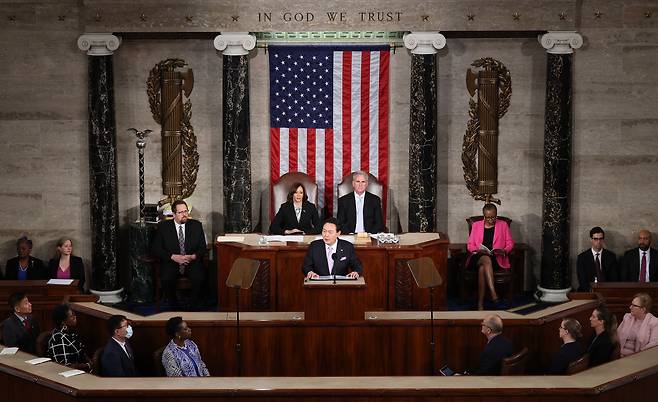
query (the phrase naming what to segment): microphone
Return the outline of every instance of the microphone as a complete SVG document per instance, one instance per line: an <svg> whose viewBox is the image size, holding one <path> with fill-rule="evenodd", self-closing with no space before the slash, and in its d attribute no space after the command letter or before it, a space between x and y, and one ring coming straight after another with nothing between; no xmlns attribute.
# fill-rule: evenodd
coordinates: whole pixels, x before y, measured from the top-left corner
<svg viewBox="0 0 658 402"><path fill-rule="evenodd" d="M336 282L336 262L337 256L335 252L333 253L332 253L331 257L334 263L333 271L332 269L333 277L333 283L335 286Z"/></svg>

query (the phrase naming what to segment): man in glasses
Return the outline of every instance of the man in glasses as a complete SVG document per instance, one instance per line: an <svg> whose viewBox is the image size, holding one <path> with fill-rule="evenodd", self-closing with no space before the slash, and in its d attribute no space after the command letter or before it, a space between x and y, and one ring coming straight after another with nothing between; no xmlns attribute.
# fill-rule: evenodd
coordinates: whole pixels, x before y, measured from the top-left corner
<svg viewBox="0 0 658 402"><path fill-rule="evenodd" d="M152 246L152 253L160 259L160 278L163 292L165 297L172 305L177 305L176 292L176 281L179 276L188 276L192 284L191 297L187 308L191 310L200 310L203 299L201 292L205 276L203 261L206 250L206 242L202 224L198 221L188 217L189 212L186 202L182 200L178 200L172 203L173 220L166 220L160 223Z"/></svg>
<svg viewBox="0 0 658 402"><path fill-rule="evenodd" d="M591 248L580 253L577 258L576 266L579 285L578 292L589 292L591 288L590 282L618 281L618 277L617 256L612 252L603 248L605 235L603 229L597 226L590 229L590 236Z"/></svg>

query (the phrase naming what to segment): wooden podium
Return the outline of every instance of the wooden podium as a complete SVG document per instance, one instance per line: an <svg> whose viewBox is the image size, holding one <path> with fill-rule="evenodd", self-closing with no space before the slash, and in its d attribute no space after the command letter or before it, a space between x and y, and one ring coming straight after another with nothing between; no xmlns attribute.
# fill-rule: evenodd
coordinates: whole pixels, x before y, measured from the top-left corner
<svg viewBox="0 0 658 402"><path fill-rule="evenodd" d="M332 280L324 281L320 281L304 280L305 306L304 304L305 320L316 321L334 321L357 320L364 320L365 304L365 294L366 284L364 278L361 277L355 280L338 280L334 283Z"/></svg>

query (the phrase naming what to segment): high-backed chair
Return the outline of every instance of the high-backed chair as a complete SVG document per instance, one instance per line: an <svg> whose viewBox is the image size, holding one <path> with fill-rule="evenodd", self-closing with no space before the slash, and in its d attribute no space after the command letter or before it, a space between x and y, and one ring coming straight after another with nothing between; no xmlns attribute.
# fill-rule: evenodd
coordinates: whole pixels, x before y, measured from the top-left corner
<svg viewBox="0 0 658 402"><path fill-rule="evenodd" d="M161 377L166 376L166 372L164 367L162 363L162 360L163 352L166 346L164 346L159 348L153 352L153 359L154 369L156 376L160 376Z"/></svg>
<svg viewBox="0 0 658 402"><path fill-rule="evenodd" d="M570 363L567 369L567 374L569 375L578 373L585 370L589 367L589 354L585 353L583 356L576 360Z"/></svg>
<svg viewBox="0 0 658 402"><path fill-rule="evenodd" d="M516 274L514 269L515 265L513 259L510 259L510 269L494 271L494 284L497 289L502 286L507 287L509 291L509 295L512 296L516 294L515 282L514 278ZM474 289L473 283L477 283L477 271L465 269L467 268L462 266L461 296L468 294L468 289ZM474 223L483 220L484 216L481 215L477 216L472 216L466 219L468 226L469 237ZM505 221L511 229L512 220L510 218L502 216L497 216L497 219Z"/></svg>
<svg viewBox="0 0 658 402"><path fill-rule="evenodd" d="M308 201L314 204L317 209L318 197L318 186L306 173L300 172L288 172L280 177L280 178L272 187L272 209L273 213L272 217L277 213L282 203L287 202L287 197L292 185L296 182L300 182L304 186Z"/></svg>
<svg viewBox="0 0 658 402"><path fill-rule="evenodd" d="M379 198L383 200L383 185L376 177L369 173L368 174L368 185L366 191L378 196ZM338 198L339 198L353 191L352 182L352 176L354 172L352 172L344 177L342 181L338 184L337 189Z"/></svg>
<svg viewBox="0 0 658 402"><path fill-rule="evenodd" d="M524 347L521 351L516 354L502 360L501 367L501 375L521 375L525 374L526 365L528 352L528 348Z"/></svg>
<svg viewBox="0 0 658 402"><path fill-rule="evenodd" d="M35 341L35 349L37 356L42 357L46 355L47 348L47 344L53 331L42 331L37 337Z"/></svg>

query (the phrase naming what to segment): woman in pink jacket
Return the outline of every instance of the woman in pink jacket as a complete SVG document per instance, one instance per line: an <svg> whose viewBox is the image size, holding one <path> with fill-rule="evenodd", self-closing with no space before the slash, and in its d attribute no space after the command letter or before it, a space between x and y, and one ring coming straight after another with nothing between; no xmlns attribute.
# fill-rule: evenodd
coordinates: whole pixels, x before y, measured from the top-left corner
<svg viewBox="0 0 658 402"><path fill-rule="evenodd" d="M477 270L478 274L478 310L483 310L483 305L485 293L485 286L489 289L493 303L498 305L499 299L494 286L493 274L495 270L510 269L508 254L512 251L514 244L508 225L505 221L497 220L497 207L493 204L489 203L484 205L483 212L484 219L473 223L469 237L467 247L470 254L466 263L466 269Z"/></svg>
<svg viewBox="0 0 658 402"><path fill-rule="evenodd" d="M635 295L629 308L631 312L625 314L622 322L617 331L619 342L621 349L620 353L622 357L650 348L654 346L658 345L658 319L650 313L652 305L652 299L647 293L639 293Z"/></svg>

